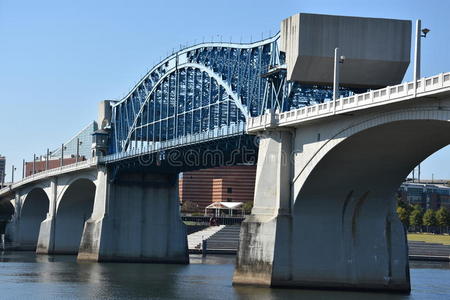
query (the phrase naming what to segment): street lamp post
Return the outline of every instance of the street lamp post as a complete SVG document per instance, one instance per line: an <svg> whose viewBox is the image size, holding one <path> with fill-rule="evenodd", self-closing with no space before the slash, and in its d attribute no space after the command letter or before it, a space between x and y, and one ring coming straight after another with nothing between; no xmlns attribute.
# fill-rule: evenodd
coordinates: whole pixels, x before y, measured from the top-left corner
<svg viewBox="0 0 450 300"><path fill-rule="evenodd" d="M333 98L334 102L333 107L333 111L335 114L336 110L336 102L339 97L339 93L340 75L340 64L344 63L345 57L346 56L341 56L340 53L339 48L335 48L334 57L334 68L333 89Z"/></svg>
<svg viewBox="0 0 450 300"><path fill-rule="evenodd" d="M36 154L33 154L33 162L32 166L33 170L32 171L32 175L34 175L36 171L36 164L35 166L36 158Z"/></svg>
<svg viewBox="0 0 450 300"><path fill-rule="evenodd" d="M48 170L49 168L49 158L50 152L48 148L47 147L46 158L46 168L44 169Z"/></svg>
<svg viewBox="0 0 450 300"><path fill-rule="evenodd" d="M416 33L415 46L414 67L414 79L415 88L417 88L417 80L420 78L421 74L421 37L426 38L426 36L430 31L430 29L426 28L422 29L421 26L421 21L420 19L416 21Z"/></svg>
<svg viewBox="0 0 450 300"><path fill-rule="evenodd" d="M62 144L61 147L61 154L60 167L63 167L64 163L64 144Z"/></svg>
<svg viewBox="0 0 450 300"><path fill-rule="evenodd" d="M421 21L419 18L416 22L416 34L415 45L414 66L413 76L414 84L414 95L416 95L417 91L417 82L420 78L421 74L421 37L426 38L426 36L430 31L430 29L426 28L422 29L421 26ZM420 163L418 166L418 180L420 183Z"/></svg>
<svg viewBox="0 0 450 300"><path fill-rule="evenodd" d="M11 178L11 183L14 183L14 171L17 169L13 166L15 165L12 165Z"/></svg>
<svg viewBox="0 0 450 300"><path fill-rule="evenodd" d="M79 138L77 138L76 144L77 142L76 153L76 161L74 162L78 163L79 159L80 145L81 144Z"/></svg>

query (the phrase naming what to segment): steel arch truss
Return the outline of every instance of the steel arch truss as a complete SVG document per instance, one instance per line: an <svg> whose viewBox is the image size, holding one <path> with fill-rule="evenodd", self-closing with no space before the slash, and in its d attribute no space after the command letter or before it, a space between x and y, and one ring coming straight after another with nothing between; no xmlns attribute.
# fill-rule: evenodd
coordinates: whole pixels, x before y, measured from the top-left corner
<svg viewBox="0 0 450 300"><path fill-rule="evenodd" d="M115 122L119 139L124 142L120 145L122 149L137 148L148 148L156 143L178 138L182 136L191 135L221 127L244 122L248 114L246 109L240 102L239 98L223 80L210 69L198 64L187 63L166 74L160 78L149 92L142 103L131 126L123 122Z"/></svg>
<svg viewBox="0 0 450 300"><path fill-rule="evenodd" d="M243 128L247 117L259 115L266 109L275 106L271 101L260 101L270 95L271 83L261 76L267 72L271 64L279 64L277 45L278 36L250 45L222 44L202 44L182 50L170 56L152 69L125 98L113 106L112 153L127 152L134 149L155 149L155 145L182 137L230 127Z"/></svg>
<svg viewBox="0 0 450 300"><path fill-rule="evenodd" d="M237 134L236 128L244 132L246 118L261 115L268 109L274 109L285 111L331 99L332 95L332 87L308 86L286 81L285 54L278 49L279 34L271 38L251 44L211 43L201 44L181 50L173 54L154 67L132 90L126 97L113 106L111 155L119 154L123 157L134 151L161 150L168 145L173 146L171 142L176 140L179 145L184 144L183 138L202 134L202 138L210 136L204 133L214 132L214 139L222 135ZM340 94L347 96L351 92L343 89Z"/></svg>

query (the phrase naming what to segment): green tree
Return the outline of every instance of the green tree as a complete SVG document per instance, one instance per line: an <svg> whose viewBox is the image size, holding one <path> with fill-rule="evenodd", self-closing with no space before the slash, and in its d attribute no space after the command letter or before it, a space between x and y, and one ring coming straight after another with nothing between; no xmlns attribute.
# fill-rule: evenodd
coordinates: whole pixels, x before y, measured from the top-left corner
<svg viewBox="0 0 450 300"><path fill-rule="evenodd" d="M410 212L406 209L406 208L398 206L400 207L397 207L397 213L401 221L404 225L405 227L409 227Z"/></svg>
<svg viewBox="0 0 450 300"><path fill-rule="evenodd" d="M434 210L428 209L423 216L423 225L428 226L436 226L436 218Z"/></svg>
<svg viewBox="0 0 450 300"><path fill-rule="evenodd" d="M412 212L413 208L408 202L404 201L399 197L397 199L397 207L400 207L405 209L405 211L406 209L409 215Z"/></svg>
<svg viewBox="0 0 450 300"><path fill-rule="evenodd" d="M422 224L422 212L421 208L420 210L416 208L411 212L410 217L410 224L414 226L421 226Z"/></svg>
<svg viewBox="0 0 450 300"><path fill-rule="evenodd" d="M413 210L417 210L421 212L422 214L423 212L423 210L421 205L419 204L417 204L413 206Z"/></svg>
<svg viewBox="0 0 450 300"><path fill-rule="evenodd" d="M448 210L444 207L441 207L436 213L436 221L437 225L442 227L449 226L450 226L450 214Z"/></svg>
<svg viewBox="0 0 450 300"><path fill-rule="evenodd" d="M250 214L253 207L253 202L245 202L243 206L243 210L244 210L246 214Z"/></svg>

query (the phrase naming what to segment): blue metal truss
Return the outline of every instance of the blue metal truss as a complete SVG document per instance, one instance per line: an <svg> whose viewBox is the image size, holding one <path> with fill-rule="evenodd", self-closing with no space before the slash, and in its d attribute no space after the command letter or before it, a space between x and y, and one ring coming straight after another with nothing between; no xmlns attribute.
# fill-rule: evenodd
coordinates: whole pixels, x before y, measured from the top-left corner
<svg viewBox="0 0 450 300"><path fill-rule="evenodd" d="M287 82L284 53L279 51L278 43L279 34L271 38L251 44L211 43L200 44L179 51L166 58L148 72L127 96L113 106L112 135L110 154L106 160L116 160L153 151L159 151L192 143L216 139L245 133L245 122L247 118L261 115L268 109L288 110L332 99L332 87L305 86L292 82ZM343 96L349 95L350 91L343 90Z"/></svg>

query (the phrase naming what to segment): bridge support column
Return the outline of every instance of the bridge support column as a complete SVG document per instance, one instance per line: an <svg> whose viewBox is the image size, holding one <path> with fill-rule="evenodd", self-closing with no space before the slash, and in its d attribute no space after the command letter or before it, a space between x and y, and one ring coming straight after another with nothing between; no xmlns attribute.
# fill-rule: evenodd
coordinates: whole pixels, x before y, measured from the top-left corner
<svg viewBox="0 0 450 300"><path fill-rule="evenodd" d="M108 180L109 175L107 170L99 170L97 187L92 217L86 222L78 255L78 260L99 261L146 262L183 263L189 263L186 229L180 218L178 196L178 176L174 174L169 175L136 173L126 173L119 175L112 183Z"/></svg>
<svg viewBox="0 0 450 300"><path fill-rule="evenodd" d="M49 211L45 220L40 224L39 235L36 250L36 254L52 254L54 250L55 232L55 218L57 202L57 187L58 183L56 178L52 178L50 182L50 188L51 192L49 204Z"/></svg>
<svg viewBox="0 0 450 300"><path fill-rule="evenodd" d="M289 280L291 272L290 268L291 258L290 244L292 223L291 206L291 192L290 188L291 174L291 133L286 131L275 131L266 133L260 138L259 153L255 186L254 205L252 213L241 225L240 242L237 257L237 265L233 280L233 284L248 284L270 286L275 282Z"/></svg>

